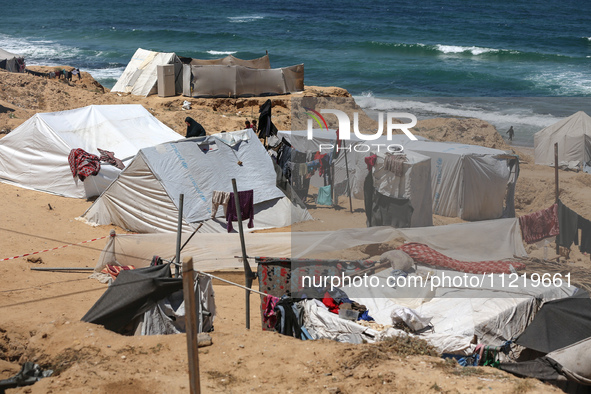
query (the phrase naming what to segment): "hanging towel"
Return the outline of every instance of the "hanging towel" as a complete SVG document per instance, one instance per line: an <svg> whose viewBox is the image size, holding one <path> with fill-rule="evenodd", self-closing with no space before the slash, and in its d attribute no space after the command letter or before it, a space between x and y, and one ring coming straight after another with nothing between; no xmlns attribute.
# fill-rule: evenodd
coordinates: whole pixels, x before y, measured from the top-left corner
<svg viewBox="0 0 591 394"><path fill-rule="evenodd" d="M566 206L559 199L558 204L558 216L559 230L560 232L557 237L557 244L569 249L572 244L578 245L578 229L577 224L579 215Z"/></svg>
<svg viewBox="0 0 591 394"><path fill-rule="evenodd" d="M399 177L403 175L404 164L406 161L406 155L402 154L397 154L395 155L387 154L384 160L384 166L387 171L393 172L395 176Z"/></svg>
<svg viewBox="0 0 591 394"><path fill-rule="evenodd" d="M319 188L316 203L319 205L324 205L331 206L332 204L332 200L331 185L327 185Z"/></svg>
<svg viewBox="0 0 591 394"><path fill-rule="evenodd" d="M375 166L377 155L372 155L368 156L365 158L365 162L367 166L368 171L371 171L372 167Z"/></svg>
<svg viewBox="0 0 591 394"><path fill-rule="evenodd" d="M578 218L578 228L582 230L581 233L581 241L579 247L580 251L584 253L591 253L591 221L590 221L580 216Z"/></svg>
<svg viewBox="0 0 591 394"><path fill-rule="evenodd" d="M247 190L238 192L239 202L242 218L244 220L249 219L248 228L253 228L254 226L253 219L254 221L254 215L253 190ZM230 193L230 195L228 203L228 207L226 211L227 229L229 233L233 230L232 221L237 221L238 219L236 210L235 206L234 193Z"/></svg>
<svg viewBox="0 0 591 394"><path fill-rule="evenodd" d="M549 237L555 236L559 234L558 215L558 205L556 203L550 207L543 210L519 217L519 221L523 238L526 243L533 243Z"/></svg>
<svg viewBox="0 0 591 394"><path fill-rule="evenodd" d="M216 216L219 206L222 205L224 212L226 215L228 203L230 198L230 192L214 191L213 190L212 197L212 214L211 218L214 218Z"/></svg>

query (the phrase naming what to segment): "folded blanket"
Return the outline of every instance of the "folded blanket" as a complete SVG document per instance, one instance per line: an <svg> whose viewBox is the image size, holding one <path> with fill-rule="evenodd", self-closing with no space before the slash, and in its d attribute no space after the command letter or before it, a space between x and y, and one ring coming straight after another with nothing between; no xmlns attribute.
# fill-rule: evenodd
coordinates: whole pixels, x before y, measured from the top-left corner
<svg viewBox="0 0 591 394"><path fill-rule="evenodd" d="M408 254L415 262L437 267L468 273L478 274L499 273L511 273L510 268L511 264L516 270L525 268L525 264L519 262L501 261L483 261L471 262L455 260L423 244L411 242L404 244L396 249L401 250Z"/></svg>

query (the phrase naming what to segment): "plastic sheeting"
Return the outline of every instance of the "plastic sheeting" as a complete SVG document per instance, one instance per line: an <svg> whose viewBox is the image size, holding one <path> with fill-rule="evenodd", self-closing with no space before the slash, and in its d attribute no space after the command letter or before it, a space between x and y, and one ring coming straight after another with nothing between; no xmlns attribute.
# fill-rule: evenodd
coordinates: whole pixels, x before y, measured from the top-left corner
<svg viewBox="0 0 591 394"><path fill-rule="evenodd" d="M177 140L182 137L153 116L141 105L94 105L67 111L36 114L6 136L0 140L0 181L17 185L26 188L74 198L86 198L99 195L117 176L120 172L116 167L103 164L99 174L82 182L72 176L68 161L68 155L72 149L81 148L89 153L100 156L97 148L111 151L127 165L140 149L165 142Z"/></svg>
<svg viewBox="0 0 591 394"><path fill-rule="evenodd" d="M137 232L177 232L178 222L178 210L180 194L184 194L183 213L184 231L192 231L198 223L205 222L201 232L223 232L226 224L223 209L218 210L216 217L212 219L212 191L233 192L232 179L236 179L238 190L253 190L255 214L254 229L288 226L295 222L312 219L307 210L291 204L282 191L276 187L276 176L272 162L261 143L251 129L183 140L141 150L134 160L84 214L83 219L92 224L114 224Z"/></svg>
<svg viewBox="0 0 591 394"><path fill-rule="evenodd" d="M472 145L444 142L435 142L417 136L418 141L412 141L404 135L395 134L390 141L384 136L366 143L374 150L385 152L390 144L401 144L405 150L418 153L431 158L431 178L432 210L434 214L452 217L460 217L465 220L484 220L501 218L504 213L505 196L511 183L516 181L517 166L511 169L510 161L518 158L501 150ZM351 152L348 156L349 176L351 190L356 198L362 198L363 184L367 172L363 158L368 155L365 143L353 134L350 140L345 142ZM327 153L326 146L333 145L337 135L334 130L324 131L314 130L314 140L307 140L307 129L296 131L280 131L279 136L287 139L295 149L303 151L316 151L320 149L320 144L327 144L322 152ZM335 178L337 185L347 179L344 158L339 157L335 165ZM509 206L513 207L513 200L505 202ZM509 194L508 198L513 199L513 194Z"/></svg>
<svg viewBox="0 0 591 394"><path fill-rule="evenodd" d="M282 68L272 69L258 69L235 65L192 65L184 64L183 69L183 95L193 97L242 97L272 95L300 92L304 90L304 64Z"/></svg>
<svg viewBox="0 0 591 394"><path fill-rule="evenodd" d="M23 56L11 53L0 48L0 68L4 69L10 72L24 72L24 58Z"/></svg>
<svg viewBox="0 0 591 394"><path fill-rule="evenodd" d="M559 162L564 162L577 161L587 166L591 165L591 117L582 111L580 111L538 132L534 136L534 155L536 164L550 165L554 166L554 144L558 142L558 158Z"/></svg>
<svg viewBox="0 0 591 394"><path fill-rule="evenodd" d="M518 219L501 219L484 222L468 223L411 229L396 229L389 227L378 227L340 230L332 232L264 233L246 233L244 238L249 256L296 257L314 257L319 254L347 249L358 245L384 243L398 237L404 237L410 241L425 243L431 247L453 258L469 261L510 258L514 256L526 256L519 230ZM98 259L95 271L100 272L106 265L117 262L122 265L147 266L155 254L169 260L175 255L176 241L176 234L130 234L111 237ZM197 270L212 270L244 267L242 262L233 256L241 256L240 236L235 233L208 234L200 233L195 235L182 251L181 258L192 255ZM183 244L190 234L184 233L182 237ZM489 239L489 243L481 243L481 239Z"/></svg>
<svg viewBox="0 0 591 394"><path fill-rule="evenodd" d="M235 65L257 69L271 69L268 53L266 55L259 58L247 60L237 58L231 55L229 55L223 58L215 59L191 59L190 64L193 65Z"/></svg>
<svg viewBox="0 0 591 394"><path fill-rule="evenodd" d="M182 88L181 84L182 82L181 74L182 70L182 65L180 60L175 53L169 53L155 52L138 48L116 83L111 90L111 92L122 92L145 97L151 94L157 93L157 81L158 83L157 69L157 65L175 64L175 89L178 94Z"/></svg>

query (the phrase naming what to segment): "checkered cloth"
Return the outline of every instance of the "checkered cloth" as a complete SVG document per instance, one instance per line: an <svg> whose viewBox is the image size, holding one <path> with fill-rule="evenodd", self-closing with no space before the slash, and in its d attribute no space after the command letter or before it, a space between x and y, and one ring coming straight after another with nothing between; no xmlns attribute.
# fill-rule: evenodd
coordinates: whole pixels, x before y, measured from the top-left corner
<svg viewBox="0 0 591 394"><path fill-rule="evenodd" d="M68 157L68 160L73 177L77 176L82 182L89 176L98 174L100 170L100 160L96 155L90 154L80 148L76 149L72 149Z"/></svg>
<svg viewBox="0 0 591 394"><path fill-rule="evenodd" d="M124 170L125 166L122 161L114 156L114 152L103 150L99 148L97 148L97 149L101 155L100 158L100 162L105 162L113 165L119 169Z"/></svg>
<svg viewBox="0 0 591 394"><path fill-rule="evenodd" d="M456 260L442 254L423 244L411 242L396 248L405 252L418 263L468 273L478 274L499 273L511 273L509 266L511 265L517 270L525 268L525 264L519 262L501 261L487 261L469 262Z"/></svg>

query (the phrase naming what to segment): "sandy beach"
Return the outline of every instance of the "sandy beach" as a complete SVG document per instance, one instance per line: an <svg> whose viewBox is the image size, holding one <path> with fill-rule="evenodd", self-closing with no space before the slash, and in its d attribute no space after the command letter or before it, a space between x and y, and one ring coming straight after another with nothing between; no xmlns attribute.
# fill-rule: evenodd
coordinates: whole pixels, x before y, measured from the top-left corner
<svg viewBox="0 0 591 394"><path fill-rule="evenodd" d="M48 252L1 261L0 269L0 380L14 375L26 360L53 367L55 375L28 387L7 391L17 393L166 393L187 392L189 383L185 335L126 337L80 320L105 290L107 286L87 277L89 273L64 273L31 271L31 267L94 267L111 229L122 235L126 230L115 226L89 226L76 219L90 207L93 201L65 198L0 183L1 259L68 245ZM466 393L481 392L524 393L562 392L556 388L533 379L521 379L499 370L485 367L465 369L429 355L427 350L406 350L397 344L383 346L372 344L352 345L323 340L305 342L260 329L260 296L251 295L251 330L245 330L244 290L217 282L214 287L218 313L212 335L213 345L199 349L202 392L304 392L320 393L433 392ZM140 97L111 93L84 71L80 80L62 81L0 71L0 137L5 136L36 113L67 110L93 104L141 104L162 122L184 137L186 127L183 119L188 116L200 121L208 134L242 129L245 120L257 119L259 106L268 98L208 99L189 99L192 109L182 110L184 97ZM533 163L533 148L520 148L509 145L492 125L478 119L440 119L421 120L413 131L432 140L460 142L505 150L519 155L521 164L515 202L517 215L529 214L554 204L554 169ZM591 218L591 174L560 171L560 199L583 217ZM350 97L346 90L336 87L307 86L302 94L271 97L273 105L273 121L279 129L288 130L291 126L290 106L292 97ZM590 257L573 248L568 258L556 256L551 241L548 258L563 269L575 268L589 275L591 271ZM343 219L332 209L317 207L309 210L316 221L307 226L316 230L326 230L320 222L353 221L363 227L364 213L356 212L353 219ZM543 249L535 244L525 247L531 257L543 258ZM458 218L435 216L434 225L462 222ZM242 283L241 273L224 273L226 277ZM39 66L30 68L40 72L50 69ZM364 204L357 200L354 207L361 208ZM347 206L343 196L339 204Z"/></svg>

